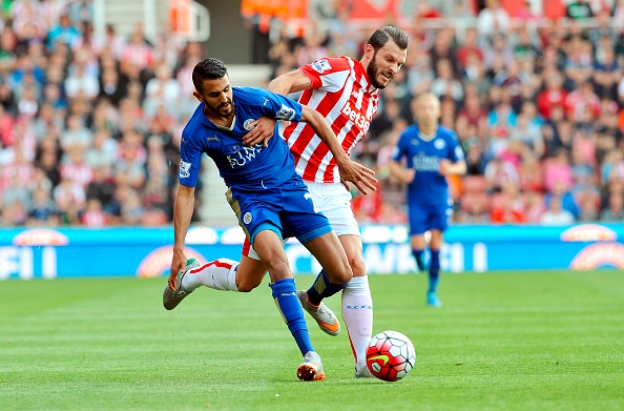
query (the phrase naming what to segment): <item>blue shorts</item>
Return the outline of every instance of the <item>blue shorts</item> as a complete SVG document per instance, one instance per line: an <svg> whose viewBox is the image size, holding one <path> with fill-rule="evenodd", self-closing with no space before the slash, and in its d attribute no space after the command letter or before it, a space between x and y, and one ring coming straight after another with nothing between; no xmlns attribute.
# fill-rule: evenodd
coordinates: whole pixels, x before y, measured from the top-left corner
<svg viewBox="0 0 624 411"><path fill-rule="evenodd" d="M303 244L319 237L332 231L331 225L326 217L314 210L314 205L306 185L299 179L292 179L279 186L267 189L241 190L231 186L226 194L229 203L236 215L249 241L253 245L255 237L260 231L267 229L274 231L282 238L295 237Z"/></svg>
<svg viewBox="0 0 624 411"><path fill-rule="evenodd" d="M410 235L419 235L424 233L428 230L433 229L441 231L445 231L448 227L448 223L452 213L452 209L450 205L444 204L437 205L421 204L410 204L408 213L410 228Z"/></svg>

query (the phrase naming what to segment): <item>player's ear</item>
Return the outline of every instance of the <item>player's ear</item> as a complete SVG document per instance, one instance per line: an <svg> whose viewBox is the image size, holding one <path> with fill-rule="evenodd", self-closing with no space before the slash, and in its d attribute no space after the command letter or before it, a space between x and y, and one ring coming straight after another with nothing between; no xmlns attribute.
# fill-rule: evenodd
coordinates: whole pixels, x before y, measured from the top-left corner
<svg viewBox="0 0 624 411"><path fill-rule="evenodd" d="M370 60L372 60L375 50L373 46L372 45L367 43L365 46L365 50L364 51L365 57L369 59Z"/></svg>
<svg viewBox="0 0 624 411"><path fill-rule="evenodd" d="M203 98L199 92L195 91L194 90L193 95L198 101L204 103Z"/></svg>

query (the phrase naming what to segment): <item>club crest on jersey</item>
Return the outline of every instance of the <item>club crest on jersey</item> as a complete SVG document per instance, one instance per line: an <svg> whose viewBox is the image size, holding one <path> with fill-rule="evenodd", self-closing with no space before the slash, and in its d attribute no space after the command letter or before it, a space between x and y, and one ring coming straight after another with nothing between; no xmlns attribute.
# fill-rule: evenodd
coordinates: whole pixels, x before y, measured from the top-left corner
<svg viewBox="0 0 624 411"><path fill-rule="evenodd" d="M254 126L250 123L252 123L257 120L253 119L247 119L246 121L245 119L243 126L245 130L251 130Z"/></svg>
<svg viewBox="0 0 624 411"><path fill-rule="evenodd" d="M180 160L179 174L179 178L189 178L190 176L190 171L191 163L185 162L184 160Z"/></svg>
<svg viewBox="0 0 624 411"><path fill-rule="evenodd" d="M444 148L446 144L444 140L439 138L434 141L434 146L435 148L440 150Z"/></svg>
<svg viewBox="0 0 624 411"><path fill-rule="evenodd" d="M279 120L292 120L295 116L295 110L292 108L282 105L275 115L275 118Z"/></svg>
<svg viewBox="0 0 624 411"><path fill-rule="evenodd" d="M250 224L252 220L252 214L250 212L246 212L243 216L243 222L246 224Z"/></svg>
<svg viewBox="0 0 624 411"><path fill-rule="evenodd" d="M322 73L331 70L332 68L328 60L324 59L311 63L312 66L317 72Z"/></svg>
<svg viewBox="0 0 624 411"><path fill-rule="evenodd" d="M340 112L347 117L357 127L365 133L367 132L370 126L370 122L365 115L361 113L359 109L353 105L348 100Z"/></svg>

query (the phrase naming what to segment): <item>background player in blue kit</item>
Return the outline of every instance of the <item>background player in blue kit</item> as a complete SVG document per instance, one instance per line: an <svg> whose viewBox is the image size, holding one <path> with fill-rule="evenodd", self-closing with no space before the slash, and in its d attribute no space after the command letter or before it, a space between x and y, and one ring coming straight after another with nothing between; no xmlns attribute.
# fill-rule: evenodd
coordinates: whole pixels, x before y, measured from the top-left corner
<svg viewBox="0 0 624 411"><path fill-rule="evenodd" d="M424 271L423 255L426 245L424 234L427 230L431 231L430 249L431 253L429 269L429 286L427 294L427 305L440 308L441 304L437 294L437 286L439 279L440 262L439 255L443 240L443 233L448 226L448 221L452 213L451 203L446 176L454 174L460 175L466 173L466 163L457 137L453 131L439 125L438 121L440 114L440 101L435 95L426 93L418 97L416 108L417 125L411 125L401 134L390 164L391 174L407 185L407 197L411 242L414 256L419 269ZM399 163L405 158L405 168Z"/></svg>
<svg viewBox="0 0 624 411"><path fill-rule="evenodd" d="M187 261L184 251L184 241L193 212L194 190L199 174L201 157L204 152L214 160L228 188L228 200L249 240L269 272L273 297L304 358L296 373L301 380L322 380L325 376L320 358L312 346L293 277L282 243L283 238L295 236L304 244L323 266L334 287L341 287L351 279L352 273L347 257L326 217L315 212L307 187L295 171L293 159L285 142L280 138L273 138L266 145L244 146L241 139L262 115L283 120L308 122L328 145L338 161L344 183L350 181L363 190L373 187L374 177L372 171L350 160L345 154L328 124L318 112L286 98L261 89L234 87L230 85L226 66L217 59L207 59L198 63L193 70L194 95L201 103L193 114L182 134L179 176L180 185L174 208L174 246L170 277L163 296L164 307L171 310L194 288L185 286L184 279L191 270L200 268L198 263ZM245 288L245 278L235 283Z"/></svg>

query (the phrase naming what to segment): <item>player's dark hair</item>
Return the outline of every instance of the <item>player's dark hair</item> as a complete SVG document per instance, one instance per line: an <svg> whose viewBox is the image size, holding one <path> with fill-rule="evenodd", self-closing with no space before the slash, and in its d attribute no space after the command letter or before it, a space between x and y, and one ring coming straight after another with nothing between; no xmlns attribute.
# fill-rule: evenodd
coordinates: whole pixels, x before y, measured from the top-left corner
<svg viewBox="0 0 624 411"><path fill-rule="evenodd" d="M196 64L192 73L192 81L196 90L200 92L203 90L203 82L206 80L215 80L223 78L227 75L227 67L222 61L214 58L207 58Z"/></svg>
<svg viewBox="0 0 624 411"><path fill-rule="evenodd" d="M367 43L371 45L376 52L386 44L390 40L394 41L395 44L402 50L406 50L408 46L409 38L407 34L403 31L397 27L392 25L387 25L377 30L372 34Z"/></svg>

